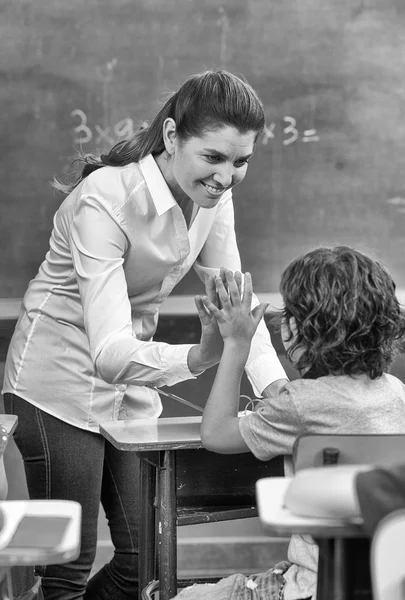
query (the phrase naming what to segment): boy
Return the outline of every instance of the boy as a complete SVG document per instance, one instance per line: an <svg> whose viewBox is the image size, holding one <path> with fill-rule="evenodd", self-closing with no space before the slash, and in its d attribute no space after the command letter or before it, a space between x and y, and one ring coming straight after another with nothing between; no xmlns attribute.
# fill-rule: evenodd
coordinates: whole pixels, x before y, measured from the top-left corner
<svg viewBox="0 0 405 600"><path fill-rule="evenodd" d="M263 303L251 310L252 287L250 274L245 275L243 296L241 292L241 275L226 271L227 291L220 278L216 279L218 295L222 308L218 308L205 297L195 299L202 324L215 318L224 341L224 349L212 389L204 411L201 430L203 444L209 450L220 453L253 452L260 460L269 460L277 455L291 455L294 442L299 436L310 433L405 433L405 385L387 372L405 333L405 318L395 295L395 285L390 275L382 265L354 249L343 246L331 249L318 248L293 261L282 274L280 289L284 304L282 312L281 335L287 356L303 377L292 382L278 381L270 398L263 399L258 410L238 419L240 382L254 332L266 309ZM205 585L187 588L178 595L178 599L248 600L252 599L291 600L316 598L318 547L310 537L293 536L289 545L288 560L249 580L242 575L230 576L213 586Z"/></svg>

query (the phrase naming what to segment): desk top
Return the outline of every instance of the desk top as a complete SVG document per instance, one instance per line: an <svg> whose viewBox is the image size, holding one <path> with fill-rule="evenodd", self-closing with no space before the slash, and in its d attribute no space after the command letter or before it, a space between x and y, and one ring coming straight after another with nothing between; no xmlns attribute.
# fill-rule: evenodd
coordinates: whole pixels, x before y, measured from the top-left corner
<svg viewBox="0 0 405 600"><path fill-rule="evenodd" d="M143 451L148 450L173 450L191 448L202 448L200 432L202 416L184 417L114 421L100 423L100 433L117 448L121 450Z"/></svg>
<svg viewBox="0 0 405 600"><path fill-rule="evenodd" d="M322 538L332 537L336 538L345 537L365 537L362 525L363 521L359 516L351 519L341 519L306 517L297 516L284 506L284 497L291 478L270 477L261 479L256 482L256 496L259 515L264 531L271 535L287 536L293 534L304 534Z"/></svg>

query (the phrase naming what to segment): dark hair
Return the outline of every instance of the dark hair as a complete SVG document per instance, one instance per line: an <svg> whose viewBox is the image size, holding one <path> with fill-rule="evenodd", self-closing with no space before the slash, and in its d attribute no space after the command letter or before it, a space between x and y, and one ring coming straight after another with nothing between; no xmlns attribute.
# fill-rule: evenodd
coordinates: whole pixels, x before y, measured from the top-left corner
<svg viewBox="0 0 405 600"><path fill-rule="evenodd" d="M291 360L296 350L298 358L295 364L299 371L311 369L320 374L351 375L365 373L372 379L376 379L386 372L402 342L405 334L405 315L395 295L396 284L383 265L358 251L344 245L330 249L322 247L315 249L296 259L286 268L281 277L280 289L284 302L284 308L282 312L292 343L287 352L287 357ZM294 316L297 331L292 332L290 320Z"/></svg>
<svg viewBox="0 0 405 600"><path fill-rule="evenodd" d="M248 83L235 75L223 70L210 70L190 77L182 84L178 91L171 95L148 127L143 127L130 138L122 140L115 144L107 154L102 154L98 157L92 154L80 154L73 162L85 163L81 173L69 184L64 185L56 177L52 184L55 188L68 194L76 185L93 171L104 166L123 166L133 162L137 162L148 154L158 155L164 151L163 124L168 117L175 121L177 134L181 140L185 141L192 137L199 137L208 131L225 126L232 126L242 133L254 130L259 135L263 130L265 122L263 106L257 94Z"/></svg>

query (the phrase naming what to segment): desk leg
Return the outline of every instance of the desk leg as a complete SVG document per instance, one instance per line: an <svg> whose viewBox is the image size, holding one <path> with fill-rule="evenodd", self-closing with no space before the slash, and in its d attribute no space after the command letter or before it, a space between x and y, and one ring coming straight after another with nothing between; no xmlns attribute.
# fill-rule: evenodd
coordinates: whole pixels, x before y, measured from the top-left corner
<svg viewBox="0 0 405 600"><path fill-rule="evenodd" d="M168 600L177 594L177 517L175 457L175 451L169 450L162 452L163 458L159 471L158 513L159 519L159 600Z"/></svg>
<svg viewBox="0 0 405 600"><path fill-rule="evenodd" d="M140 453L140 487L141 515L139 531L139 582L140 594L149 582L155 578L155 553L155 508L154 504L156 489L156 467L147 460L142 457L142 453Z"/></svg>
<svg viewBox="0 0 405 600"><path fill-rule="evenodd" d="M317 576L317 591L316 600L325 600L329 599L338 600L342 600L340 597L335 599L334 594L334 539L316 539L319 547L318 571Z"/></svg>

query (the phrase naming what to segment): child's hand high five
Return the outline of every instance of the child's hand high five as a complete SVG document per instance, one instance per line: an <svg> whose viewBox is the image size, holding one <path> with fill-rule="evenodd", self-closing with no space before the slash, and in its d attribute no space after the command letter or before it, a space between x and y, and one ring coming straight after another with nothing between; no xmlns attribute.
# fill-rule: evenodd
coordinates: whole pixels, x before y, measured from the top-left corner
<svg viewBox="0 0 405 600"><path fill-rule="evenodd" d="M244 275L244 290L242 295L242 276L240 272L235 272L235 276L230 270L224 270L224 276L216 278L215 283L221 309L217 306L207 297L202 297L197 305L201 320L215 318L225 344L234 343L239 346L243 345L250 346L251 340L268 305L263 302L252 310L251 307L253 290L250 272ZM203 310L205 314L200 314Z"/></svg>

